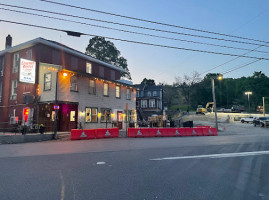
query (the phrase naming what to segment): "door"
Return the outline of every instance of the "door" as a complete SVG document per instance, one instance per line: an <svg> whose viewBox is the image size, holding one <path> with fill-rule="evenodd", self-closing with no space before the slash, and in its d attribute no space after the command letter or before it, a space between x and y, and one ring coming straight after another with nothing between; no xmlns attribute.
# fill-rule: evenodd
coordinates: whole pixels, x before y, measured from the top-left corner
<svg viewBox="0 0 269 200"><path fill-rule="evenodd" d="M118 111L117 114L117 118L118 128L121 129L122 129L122 128L123 123L122 125L123 121L122 111Z"/></svg>
<svg viewBox="0 0 269 200"><path fill-rule="evenodd" d="M76 129L77 127L78 109L78 105L76 104L62 104L60 105L59 116L59 125L58 130L61 131L71 131L71 129Z"/></svg>

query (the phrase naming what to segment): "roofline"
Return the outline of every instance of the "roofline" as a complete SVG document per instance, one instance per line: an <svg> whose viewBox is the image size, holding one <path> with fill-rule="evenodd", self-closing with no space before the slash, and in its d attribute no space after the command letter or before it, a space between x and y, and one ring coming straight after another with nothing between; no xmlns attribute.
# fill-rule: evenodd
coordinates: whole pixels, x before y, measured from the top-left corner
<svg viewBox="0 0 269 200"><path fill-rule="evenodd" d="M55 43L40 37L20 44L13 47L8 48L1 51L0 52L0 56L6 53L12 53L20 50L23 49L34 46L35 45L40 43L60 50L64 50L66 52L77 56L87 60L90 61L94 62L116 70L122 72L126 73L126 70L123 69L119 67L105 62L94 58L87 55L83 53L64 46L59 45Z"/></svg>

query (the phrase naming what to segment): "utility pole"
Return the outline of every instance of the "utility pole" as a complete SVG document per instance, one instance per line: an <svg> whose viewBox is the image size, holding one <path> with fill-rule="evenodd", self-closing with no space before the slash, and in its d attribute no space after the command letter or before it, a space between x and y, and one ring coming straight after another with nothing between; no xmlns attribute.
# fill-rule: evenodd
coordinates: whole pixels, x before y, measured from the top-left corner
<svg viewBox="0 0 269 200"><path fill-rule="evenodd" d="M58 121L58 108L59 110L58 103L58 83L59 79L58 81L59 72L57 71L56 75L56 79L55 94L55 104L54 108L55 112L54 125L54 139L56 139L57 135L57 129L58 129L57 127L58 123L57 125Z"/></svg>
<svg viewBox="0 0 269 200"><path fill-rule="evenodd" d="M265 97L263 97L263 116L265 116Z"/></svg>
<svg viewBox="0 0 269 200"><path fill-rule="evenodd" d="M211 78L212 90L213 99L214 105L213 109L215 110L215 123L216 129L218 132L218 128L217 113L216 102L215 93L215 89L214 78Z"/></svg>

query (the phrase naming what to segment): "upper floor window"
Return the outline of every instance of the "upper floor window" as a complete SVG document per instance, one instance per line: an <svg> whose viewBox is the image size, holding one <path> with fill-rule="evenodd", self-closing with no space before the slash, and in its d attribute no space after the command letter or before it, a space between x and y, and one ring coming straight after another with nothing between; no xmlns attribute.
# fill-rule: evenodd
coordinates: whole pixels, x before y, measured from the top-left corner
<svg viewBox="0 0 269 200"><path fill-rule="evenodd" d="M141 107L143 108L147 108L147 100L141 100Z"/></svg>
<svg viewBox="0 0 269 200"><path fill-rule="evenodd" d="M146 93L148 94L146 95L150 97L151 95L151 91L149 91Z"/></svg>
<svg viewBox="0 0 269 200"><path fill-rule="evenodd" d="M89 82L89 94L96 94L96 81L92 79L90 79Z"/></svg>
<svg viewBox="0 0 269 200"><path fill-rule="evenodd" d="M136 97L139 97L139 91L136 92Z"/></svg>
<svg viewBox="0 0 269 200"><path fill-rule="evenodd" d="M13 56L13 64L12 73L14 73L18 72L19 64L19 53L15 53Z"/></svg>
<svg viewBox="0 0 269 200"><path fill-rule="evenodd" d="M52 80L52 74L51 73L47 73L45 74L44 75L44 91L51 90Z"/></svg>
<svg viewBox="0 0 269 200"><path fill-rule="evenodd" d="M128 88L127 87L126 94L126 99L129 100L131 99L130 89Z"/></svg>
<svg viewBox="0 0 269 200"><path fill-rule="evenodd" d="M155 108L155 99L150 99L149 102L149 107L151 108Z"/></svg>
<svg viewBox="0 0 269 200"><path fill-rule="evenodd" d="M157 96L157 91L153 91L153 96Z"/></svg>
<svg viewBox="0 0 269 200"><path fill-rule="evenodd" d="M120 95L121 90L120 92L120 86L116 86L116 98L120 98L120 97L121 93Z"/></svg>
<svg viewBox="0 0 269 200"><path fill-rule="evenodd" d="M87 62L86 65L86 73L92 74L92 64Z"/></svg>
<svg viewBox="0 0 269 200"><path fill-rule="evenodd" d="M11 93L11 99L13 100L17 99L17 80L12 80Z"/></svg>
<svg viewBox="0 0 269 200"><path fill-rule="evenodd" d="M26 51L26 59L31 60L32 60L32 49L30 49Z"/></svg>
<svg viewBox="0 0 269 200"><path fill-rule="evenodd" d="M70 79L71 86L70 90L73 91L78 92L78 78L75 76L71 76L71 81Z"/></svg>
<svg viewBox="0 0 269 200"><path fill-rule="evenodd" d="M144 97L144 91L141 91L141 96L139 97Z"/></svg>
<svg viewBox="0 0 269 200"><path fill-rule="evenodd" d="M108 96L109 84L108 83L104 83L104 96Z"/></svg>

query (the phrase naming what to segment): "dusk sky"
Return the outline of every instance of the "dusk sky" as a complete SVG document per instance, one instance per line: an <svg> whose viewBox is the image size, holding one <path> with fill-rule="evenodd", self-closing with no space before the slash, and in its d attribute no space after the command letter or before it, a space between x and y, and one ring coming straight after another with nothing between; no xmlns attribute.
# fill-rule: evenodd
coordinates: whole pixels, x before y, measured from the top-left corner
<svg viewBox="0 0 269 200"><path fill-rule="evenodd" d="M145 19L188 27L256 39L269 42L269 25L268 21L269 17L269 1L263 0L228 0L224 1L208 0L204 1L200 0L188 0L183 1L179 0L138 0L134 1L120 0L100 0L96 1L90 0L85 1L79 0L56 0L59 2L124 15ZM194 71L204 72L216 66L235 58L230 56L218 55L148 46L111 40L121 52L123 57L128 60L128 64L134 83L140 83L143 78L147 78L154 79L156 83L163 82L171 84L175 81L175 77L190 74ZM26 23L92 34L164 45L234 54L243 54L248 51L245 50L230 49L170 40L150 37L115 31L67 22L0 10L0 19ZM6 36L9 34L13 37L13 46L39 37L59 42L77 50L84 52L87 45L91 37L87 36L75 37L67 36L66 33L0 22L0 50L4 49ZM177 32L187 33L235 40L249 42L251 41L199 32L135 21L133 20L65 7L51 4L37 0L0 0L0 3L27 7L53 11L129 24L167 30ZM183 39L249 49L253 49L259 46L235 43L159 32L115 25L79 19L74 19L56 15L48 14L47 15L116 28L168 37ZM241 69L228 73L223 76L233 78L252 75L254 71L262 71L269 77L269 61L266 60L257 62ZM240 58L228 64L211 71L211 73L221 73L254 60L249 58ZM261 47L257 49L268 53L252 52L246 55L257 57L269 57L269 47ZM0 5L0 8L9 8L4 6ZM10 8L8 9L21 10L23 9ZM23 11L35 13L33 11L28 11ZM252 43L266 44L257 42Z"/></svg>

